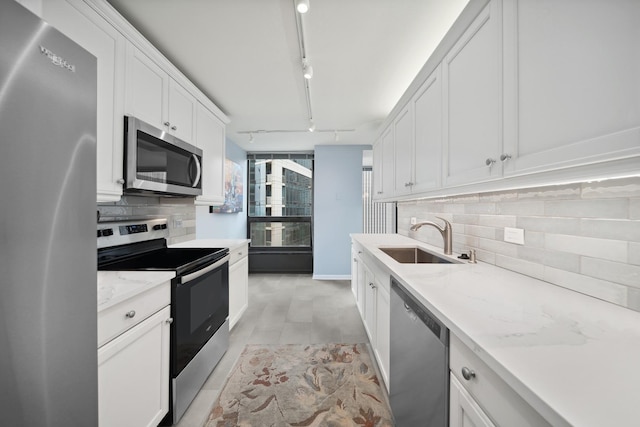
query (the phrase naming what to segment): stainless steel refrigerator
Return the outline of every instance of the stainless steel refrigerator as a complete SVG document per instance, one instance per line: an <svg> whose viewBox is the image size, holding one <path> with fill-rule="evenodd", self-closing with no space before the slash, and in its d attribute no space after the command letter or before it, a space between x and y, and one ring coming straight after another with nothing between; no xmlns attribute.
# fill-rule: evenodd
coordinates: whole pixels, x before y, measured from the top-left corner
<svg viewBox="0 0 640 427"><path fill-rule="evenodd" d="M98 426L97 378L96 259L96 58L13 0L0 0L0 386L0 426Z"/></svg>

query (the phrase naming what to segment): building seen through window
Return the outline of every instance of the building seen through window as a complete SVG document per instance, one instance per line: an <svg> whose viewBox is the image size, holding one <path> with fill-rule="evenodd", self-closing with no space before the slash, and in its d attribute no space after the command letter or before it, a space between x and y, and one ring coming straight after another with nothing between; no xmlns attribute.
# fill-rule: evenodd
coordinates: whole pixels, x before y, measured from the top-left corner
<svg viewBox="0 0 640 427"><path fill-rule="evenodd" d="M249 198L248 202L249 226L249 235L252 247L311 247L311 220L313 208L313 160L312 155L305 155L300 158L270 158L262 159L249 157Z"/></svg>

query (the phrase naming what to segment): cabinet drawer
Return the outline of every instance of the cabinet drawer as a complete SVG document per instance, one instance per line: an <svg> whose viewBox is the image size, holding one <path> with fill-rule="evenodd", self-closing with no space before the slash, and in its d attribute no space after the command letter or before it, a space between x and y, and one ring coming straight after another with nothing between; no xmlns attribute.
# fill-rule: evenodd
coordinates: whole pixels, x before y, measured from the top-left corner
<svg viewBox="0 0 640 427"><path fill-rule="evenodd" d="M460 382L468 393L474 398L497 426L546 427L551 425L524 400L460 340L452 334L450 338L450 369L452 373ZM464 367L476 373L473 378L466 380L461 372Z"/></svg>
<svg viewBox="0 0 640 427"><path fill-rule="evenodd" d="M100 347L109 341L142 321L166 306L170 304L170 282L166 282L111 307L103 311L98 314L98 347Z"/></svg>
<svg viewBox="0 0 640 427"><path fill-rule="evenodd" d="M247 256L248 254L248 244L244 244L240 246L230 250L230 256L229 265L233 265L234 264L239 260Z"/></svg>

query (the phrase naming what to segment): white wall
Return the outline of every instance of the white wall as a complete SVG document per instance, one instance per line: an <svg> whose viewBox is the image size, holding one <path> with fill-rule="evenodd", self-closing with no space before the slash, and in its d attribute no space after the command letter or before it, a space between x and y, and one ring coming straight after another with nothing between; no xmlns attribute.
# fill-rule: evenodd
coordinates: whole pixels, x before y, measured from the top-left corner
<svg viewBox="0 0 640 427"><path fill-rule="evenodd" d="M247 215L247 198L248 194L247 181L247 159L246 152L229 139L226 139L226 158L242 166L244 198L242 212L226 214L222 213L209 213L209 206L196 206L196 235L198 239L215 238L242 239L247 237L247 223L246 219Z"/></svg>
<svg viewBox="0 0 640 427"><path fill-rule="evenodd" d="M315 146L314 180L314 279L349 279L351 266L351 246L350 233L362 233L362 151L372 148L367 145L331 146L330 145Z"/></svg>

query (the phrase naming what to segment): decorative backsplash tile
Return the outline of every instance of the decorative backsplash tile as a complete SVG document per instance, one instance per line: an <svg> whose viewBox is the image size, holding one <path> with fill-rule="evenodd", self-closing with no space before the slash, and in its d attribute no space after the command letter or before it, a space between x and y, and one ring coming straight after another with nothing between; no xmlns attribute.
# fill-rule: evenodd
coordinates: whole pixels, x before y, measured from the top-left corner
<svg viewBox="0 0 640 427"><path fill-rule="evenodd" d="M169 245L195 239L196 235L195 224L196 211L193 198L167 198L140 196L123 196L120 201L111 203L102 203L97 205L97 209L100 213L101 219L110 221L127 220L132 220L144 218L166 218L168 223L169 236L167 240Z"/></svg>
<svg viewBox="0 0 640 427"><path fill-rule="evenodd" d="M423 227L416 232L410 231L410 219L438 221L435 217L440 216L450 221L453 227L453 252L465 252L476 248L478 260L527 275L635 310L640 312L640 177L503 191L426 200L398 202L398 233L438 246L442 246L442 236L432 227ZM504 242L504 227L517 227L525 230L525 245L520 245Z"/></svg>

